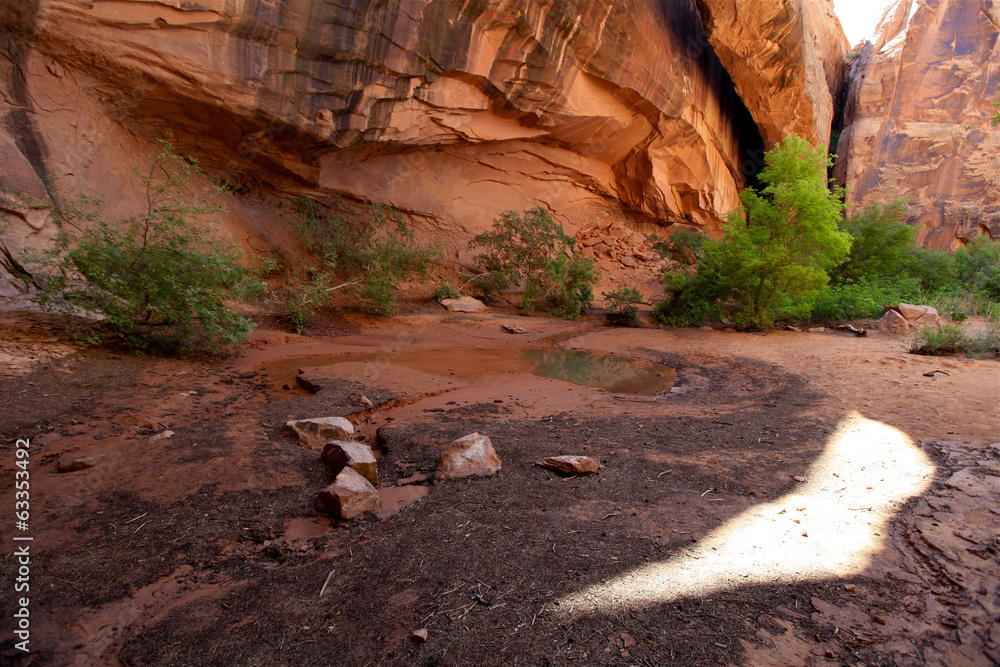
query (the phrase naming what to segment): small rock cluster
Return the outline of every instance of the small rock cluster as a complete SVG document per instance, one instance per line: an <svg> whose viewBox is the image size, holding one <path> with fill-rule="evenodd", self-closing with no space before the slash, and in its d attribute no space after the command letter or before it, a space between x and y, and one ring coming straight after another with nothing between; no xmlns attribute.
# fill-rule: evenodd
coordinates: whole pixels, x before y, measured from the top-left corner
<svg viewBox="0 0 1000 667"><path fill-rule="evenodd" d="M328 465L336 476L332 484L320 491L314 501L315 510L333 515L345 520L351 520L366 512L379 510L377 461L370 446L354 440L354 427L348 420L340 417L321 417L288 421L284 427L284 435L298 438L300 445L313 450L322 445L321 460ZM501 469L501 463L488 437L476 432L454 441L436 461L436 479L452 479L493 476ZM401 480L401 484L423 481L425 478Z"/></svg>
<svg viewBox="0 0 1000 667"><path fill-rule="evenodd" d="M341 417L320 417L287 421L284 427L284 435L297 438L301 446L314 450L322 442L321 460L330 467L335 476L333 483L320 491L313 502L316 510L348 521L368 512L376 512L381 507L377 488L379 481L376 457L370 446L354 440L354 427L348 420ZM493 476L501 469L502 464L488 436L472 433L456 440L436 459L435 479L442 480ZM594 457L566 455L551 457L535 464L565 475L595 474L600 469L600 460ZM426 481L426 476L417 474L399 481L401 485Z"/></svg>
<svg viewBox="0 0 1000 667"><path fill-rule="evenodd" d="M934 326L940 326L941 319L936 309L930 306L900 303L895 306L886 306L884 316L871 325L871 329L877 329L898 335L907 335L912 328L919 328L925 325Z"/></svg>

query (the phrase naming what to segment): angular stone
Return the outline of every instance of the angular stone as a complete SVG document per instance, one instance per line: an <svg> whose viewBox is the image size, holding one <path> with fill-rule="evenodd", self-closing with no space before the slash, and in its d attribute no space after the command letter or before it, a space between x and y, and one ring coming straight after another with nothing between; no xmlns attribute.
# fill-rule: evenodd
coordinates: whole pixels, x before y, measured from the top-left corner
<svg viewBox="0 0 1000 667"><path fill-rule="evenodd" d="M456 440L452 444L436 461L436 478L441 479L454 479L475 476L491 476L501 469L501 462L494 449L489 438L477 433L473 433Z"/></svg>
<svg viewBox="0 0 1000 667"><path fill-rule="evenodd" d="M345 468L350 468L364 477L373 485L378 485L377 463L370 446L363 443L335 440L326 443L321 456L323 461L332 468L334 474L338 474Z"/></svg>
<svg viewBox="0 0 1000 667"><path fill-rule="evenodd" d="M904 335L909 332L910 326L906 319L897 310L887 309L882 318L872 324L871 328L877 329L891 333L895 335Z"/></svg>
<svg viewBox="0 0 1000 667"><path fill-rule="evenodd" d="M286 423L283 432L286 437L297 437L300 445L312 449L318 448L332 440L351 440L354 435L354 428L350 421L341 417L320 417L295 420Z"/></svg>
<svg viewBox="0 0 1000 667"><path fill-rule="evenodd" d="M332 484L319 492L313 504L318 511L334 515L346 520L352 519L368 511L375 511L379 506L378 496L375 487L364 477L350 468L344 468L337 476Z"/></svg>
<svg viewBox="0 0 1000 667"><path fill-rule="evenodd" d="M68 473L83 470L95 466L104 455L96 455L92 456L84 456L66 460L60 460L57 464L57 473Z"/></svg>
<svg viewBox="0 0 1000 667"><path fill-rule="evenodd" d="M903 303L899 303L896 309L908 322L911 326L916 325L931 325L935 326L940 324L940 317L938 312L934 307L923 305L915 305Z"/></svg>
<svg viewBox="0 0 1000 667"><path fill-rule="evenodd" d="M485 311L487 308L485 304L474 297L468 296L463 296L457 299L444 299L440 301L441 305L451 312L455 312L476 313Z"/></svg>
<svg viewBox="0 0 1000 667"><path fill-rule="evenodd" d="M536 462L537 466L554 470L567 475L572 475L593 474L599 471L600 464L600 460L595 457L574 455L564 455L562 456L550 457L542 461Z"/></svg>
<svg viewBox="0 0 1000 667"><path fill-rule="evenodd" d="M634 256L630 255L626 255L621 257L619 261L624 266L629 268L633 268L636 266L636 262Z"/></svg>

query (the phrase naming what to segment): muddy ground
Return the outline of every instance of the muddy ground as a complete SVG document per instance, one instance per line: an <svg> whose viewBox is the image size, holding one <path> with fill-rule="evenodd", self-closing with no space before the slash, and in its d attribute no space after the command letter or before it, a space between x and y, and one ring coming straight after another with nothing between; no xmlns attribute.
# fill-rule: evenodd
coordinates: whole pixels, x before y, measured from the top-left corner
<svg viewBox="0 0 1000 667"><path fill-rule="evenodd" d="M606 328L598 318L571 323L508 313L457 315L418 307L392 321L353 317L326 323L321 338L260 329L245 352L228 359L144 359L105 349L76 349L54 322L38 314L6 313L0 320L3 504L13 516L16 438L31 439L31 517L28 531L15 531L12 515L3 520L0 660L13 664L244 665L1000 665L1000 368L998 361L911 356L899 338L858 338L837 332L749 334L719 331ZM333 479L317 455L280 434L287 418L346 415L379 454L380 485L385 498L408 506L344 524L316 514L312 498ZM610 352L669 366L678 376L674 391L636 397L534 376L517 359L520 350L539 346ZM504 465L496 477L434 482L434 459L450 441L473 431L489 435ZM12 633L15 534L30 537L30 655L17 651ZM604 467L592 477L560 477L532 464L557 453L598 455ZM60 474L58 467L82 458L93 466ZM307 392L295 379L300 367L319 392ZM507 334L502 324L521 324L529 334ZM426 627L426 643L410 635Z"/></svg>

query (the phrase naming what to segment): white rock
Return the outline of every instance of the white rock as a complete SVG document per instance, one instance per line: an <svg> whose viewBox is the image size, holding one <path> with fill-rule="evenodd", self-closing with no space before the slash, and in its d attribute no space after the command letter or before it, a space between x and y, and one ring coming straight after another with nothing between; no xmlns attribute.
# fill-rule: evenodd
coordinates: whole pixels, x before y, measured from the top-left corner
<svg viewBox="0 0 1000 667"><path fill-rule="evenodd" d="M312 449L322 447L327 441L338 440L346 441L354 438L354 428L350 421L341 417L320 417L297 420L286 422L283 433L287 437L298 437L300 445Z"/></svg>
<svg viewBox="0 0 1000 667"><path fill-rule="evenodd" d="M440 479L454 479L475 476L491 476L501 469L501 462L494 449L489 438L477 433L473 433L455 441L436 461L436 477Z"/></svg>
<svg viewBox="0 0 1000 667"><path fill-rule="evenodd" d="M440 301L441 305L451 312L457 312L476 313L485 311L487 308L484 303L470 296L463 296L457 299L444 299Z"/></svg>
<svg viewBox="0 0 1000 667"><path fill-rule="evenodd" d="M368 511L375 511L379 506L378 496L375 487L364 477L350 468L344 468L337 476L334 482L319 493L314 502L315 507L318 511L332 514L346 520L352 519Z"/></svg>
<svg viewBox="0 0 1000 667"><path fill-rule="evenodd" d="M335 474L339 474L344 468L350 468L364 477L373 485L378 485L377 461L370 446L362 443L334 440L325 444L322 454L323 461L329 465Z"/></svg>

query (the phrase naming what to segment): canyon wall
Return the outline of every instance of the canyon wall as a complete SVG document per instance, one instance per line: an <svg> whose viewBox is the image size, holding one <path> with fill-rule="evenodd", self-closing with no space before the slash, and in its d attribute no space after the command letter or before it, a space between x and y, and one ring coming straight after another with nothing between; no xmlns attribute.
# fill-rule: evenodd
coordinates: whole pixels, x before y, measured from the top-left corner
<svg viewBox="0 0 1000 667"><path fill-rule="evenodd" d="M197 157L212 176L236 190L339 195L388 203L405 212L422 233L462 244L503 210L545 206L571 231L593 222L687 224L717 231L726 212L738 206L746 154L759 154L760 135L704 36L695 1L564 0L560 2L420 0L322 2L318 0L134 0L37 0L4 6L1 20L7 33L0 153L7 181L36 196L67 183L124 208L138 197L127 170L142 161L154 139L169 136L181 152Z"/></svg>
<svg viewBox="0 0 1000 667"><path fill-rule="evenodd" d="M697 0L710 43L733 80L737 91L756 121L768 149L793 132L814 144L828 145L837 104L840 100L845 79L845 60L848 44L839 21L834 13L832 0Z"/></svg>
<svg viewBox="0 0 1000 667"><path fill-rule="evenodd" d="M850 188L849 197L855 206L902 197L908 201L908 222L919 227L919 241L932 248L949 249L982 233L1000 240L1000 129L990 123L1000 96L1000 4L992 0L900 0L887 11L872 41L864 45L850 67L844 129L835 150L839 155L834 176Z"/></svg>

